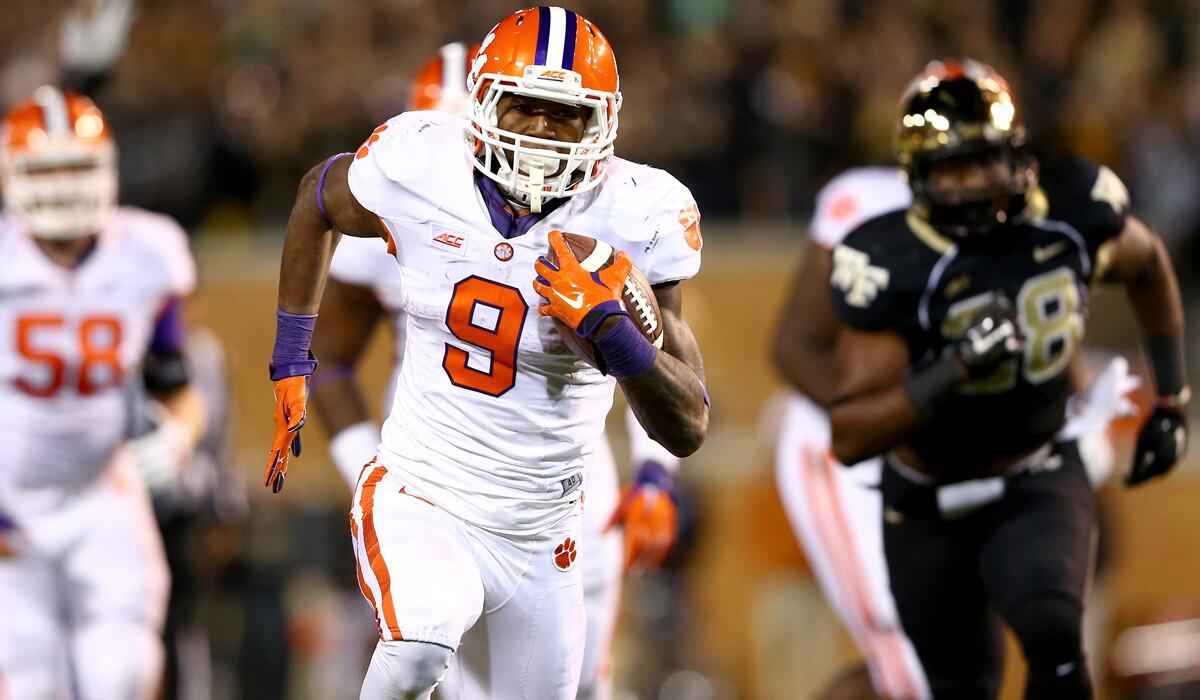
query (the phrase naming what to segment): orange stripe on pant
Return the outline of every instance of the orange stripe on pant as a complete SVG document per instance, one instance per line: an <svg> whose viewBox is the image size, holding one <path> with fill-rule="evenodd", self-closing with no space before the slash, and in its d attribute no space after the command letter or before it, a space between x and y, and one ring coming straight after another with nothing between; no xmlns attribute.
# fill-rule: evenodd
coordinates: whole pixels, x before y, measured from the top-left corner
<svg viewBox="0 0 1200 700"><path fill-rule="evenodd" d="M801 447L802 470L808 485L807 491L818 536L824 542L831 566L843 586L843 591L848 598L847 605L854 629L850 630L859 643L862 652L871 668L882 676L878 681L886 687L880 689L885 696L893 698L904 697L896 692L888 650L881 647L874 633L876 624L864 581L865 575L857 565L857 547L844 524L834 482L835 475L826 468L831 466L822 454Z"/></svg>
<svg viewBox="0 0 1200 700"><path fill-rule="evenodd" d="M393 640L404 640L396 619L393 601L390 594L390 575L380 550L380 546L374 523L373 510L376 487L387 471L385 467L380 466L373 469L361 489L360 505L362 514L362 539L364 551L371 569L379 586L381 599L375 607L377 616L382 612L382 622ZM365 585L359 568L360 586ZM381 625L381 638L385 636Z"/></svg>
<svg viewBox="0 0 1200 700"><path fill-rule="evenodd" d="M852 533L842 505L836 471L842 468L833 457L827 455L821 462L824 466L835 523L846 546L849 556L847 563L855 580L856 594L864 611L864 615L870 637L877 645L877 650L887 662L887 666L882 670L890 676L887 684L898 683L900 687L891 689L898 697L909 698L917 697L916 685L909 675L903 652L892 630L884 630L878 616L878 610L874 607L867 573L862 567L858 545Z"/></svg>

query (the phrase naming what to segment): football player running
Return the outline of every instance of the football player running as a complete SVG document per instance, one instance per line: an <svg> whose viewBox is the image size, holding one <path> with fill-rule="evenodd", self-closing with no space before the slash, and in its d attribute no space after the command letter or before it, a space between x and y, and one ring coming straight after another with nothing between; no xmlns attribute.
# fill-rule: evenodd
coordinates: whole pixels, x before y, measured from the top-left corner
<svg viewBox="0 0 1200 700"><path fill-rule="evenodd" d="M833 363L838 324L828 290L831 253L847 233L872 218L908 207L912 198L900 170L892 167L858 167L845 171L828 182L818 194L809 232L810 238L774 337L774 358L777 369L795 390L787 397L776 449L776 481L781 500L823 593L862 653L867 665L839 675L819 697L887 698L897 700L918 700L929 697L928 687L911 644L905 636L888 587L880 524L882 505L878 489L883 461L878 456L846 468L830 457L830 429L827 411L834 393Z"/></svg>
<svg viewBox="0 0 1200 700"><path fill-rule="evenodd" d="M596 25L567 9L540 6L509 15L485 37L470 72L470 120L433 112L403 113L376 129L352 157L335 156L316 166L303 180L288 225L281 267L277 339L271 369L277 399L276 436L265 483L278 491L305 418L307 379L317 363L308 348L337 232L384 241L399 263L407 323L404 356L377 457L358 480L351 516L361 590L375 609L381 637L361 689L363 698L428 698L467 630L480 625L488 653L470 673L490 698L574 698L578 683L585 636L582 581L576 559L591 554L578 548L582 471L600 437L617 381L645 429L673 454L683 457L698 448L707 432L708 404L699 349L682 316L681 282L698 272L702 246L694 202L686 188L664 172L613 157L620 97L613 51ZM628 317L619 301L625 273L634 264L650 279L664 317L665 343L657 351ZM619 250L612 268L593 275L578 265L559 231L588 235ZM560 338L555 319L591 341L607 367L608 377L576 356ZM615 326L599 338L589 332L614 315ZM543 257L553 247L558 265Z"/></svg>
<svg viewBox="0 0 1200 700"><path fill-rule="evenodd" d="M59 698L73 692L84 699L127 700L150 698L157 692L163 656L160 634L169 583L163 550L138 470L138 455L122 447L127 428L124 381L140 368L148 388L165 407L161 428L176 447L166 464L181 470L204 424L203 405L189 385L182 358L183 324L181 299L193 289L195 273L184 232L168 217L117 205L116 148L104 117L88 98L45 86L7 114L1 135L4 210L0 227L0 464L0 594L4 600L0 639L0 695L22 699ZM69 666L72 678L62 679L62 666Z"/></svg>
<svg viewBox="0 0 1200 700"><path fill-rule="evenodd" d="M323 364L314 374L310 389L314 409L332 433L330 449L338 470L353 491L365 464L377 454L381 430L368 416L365 399L352 375L377 324L386 319L392 332L394 368L385 398L384 417L388 413L404 351L406 318L400 273L395 259L376 240L348 237L340 241L333 255L319 313L322 320L314 333L312 348ZM632 463L640 465L639 473L662 472L667 490L650 491L650 487L635 480L618 522L627 521L628 557L622 550L622 533L609 526L619 506L617 468L607 438L599 437L585 471L583 487L587 498L579 547L590 554L581 560L587 618L587 638L577 698L611 698L611 666L607 660L618 613L622 562L658 565L674 543L677 517L669 486L679 460L647 435L628 410ZM470 114L467 87L468 70L479 46L458 42L445 45L417 71L408 99L409 109L439 111L464 117ZM444 699L461 697L458 688L472 679L462 678L453 662L436 694Z"/></svg>
<svg viewBox="0 0 1200 700"><path fill-rule="evenodd" d="M1004 643L993 610L1014 630L1029 665L1026 698L1089 698L1091 690L1081 643L1081 620L1095 537L1095 501L1074 440L1058 438L1069 392L1068 368L1082 338L1090 283L1109 282L1125 285L1141 328L1159 400L1138 438L1129 485L1166 473L1185 452L1187 388L1183 361L1181 300L1169 258L1160 240L1129 211L1128 193L1112 170L1077 158L1041 173L1031 154L1013 93L995 70L970 60L934 62L913 81L903 99L895 146L913 195L911 208L872 219L850 233L832 253L831 287L841 327L837 343L837 380L831 411L833 452L846 465L882 454L883 542L890 585L901 622L915 649L934 697L991 698L999 691Z"/></svg>

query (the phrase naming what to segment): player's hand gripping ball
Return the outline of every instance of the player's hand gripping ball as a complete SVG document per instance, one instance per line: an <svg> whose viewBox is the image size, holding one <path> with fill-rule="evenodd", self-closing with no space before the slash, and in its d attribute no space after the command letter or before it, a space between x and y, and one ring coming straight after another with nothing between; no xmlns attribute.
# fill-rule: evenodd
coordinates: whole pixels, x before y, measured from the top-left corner
<svg viewBox="0 0 1200 700"><path fill-rule="evenodd" d="M550 251L535 263L537 278L534 282L534 290L547 301L538 309L540 314L554 318L560 334L566 345L594 366L599 366L592 340L601 338L619 323L622 316L627 316L654 346L661 349L663 340L663 323L657 300L645 275L634 266L626 254L603 242L582 235L552 231L549 235Z"/></svg>

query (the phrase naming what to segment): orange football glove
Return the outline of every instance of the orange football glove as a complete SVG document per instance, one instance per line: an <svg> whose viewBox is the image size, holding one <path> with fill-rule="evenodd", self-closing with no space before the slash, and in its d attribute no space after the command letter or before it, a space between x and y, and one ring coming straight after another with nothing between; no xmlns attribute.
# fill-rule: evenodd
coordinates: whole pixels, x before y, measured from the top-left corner
<svg viewBox="0 0 1200 700"><path fill-rule="evenodd" d="M306 404L308 396L308 374L282 378L274 382L275 406L274 422L275 430L271 451L270 460L266 473L264 485L272 489L272 493L278 493L283 488L290 455L299 456L301 453L301 441L299 431L304 425L306 417Z"/></svg>
<svg viewBox="0 0 1200 700"><path fill-rule="evenodd" d="M626 571L655 569L662 565L677 540L678 514L673 495L672 477L662 466L653 462L647 462L642 467L635 482L624 487L617 507L605 531L620 525L624 531L624 565Z"/></svg>
<svg viewBox="0 0 1200 700"><path fill-rule="evenodd" d="M534 290L547 301L538 308L541 315L557 318L583 337L588 339L607 317L614 314L626 314L622 300L624 282L632 267L632 262L624 252L618 251L613 264L597 273L584 270L564 239L562 232L555 229L549 233L550 245L557 257L557 267L543 256L535 263L536 278L533 284Z"/></svg>

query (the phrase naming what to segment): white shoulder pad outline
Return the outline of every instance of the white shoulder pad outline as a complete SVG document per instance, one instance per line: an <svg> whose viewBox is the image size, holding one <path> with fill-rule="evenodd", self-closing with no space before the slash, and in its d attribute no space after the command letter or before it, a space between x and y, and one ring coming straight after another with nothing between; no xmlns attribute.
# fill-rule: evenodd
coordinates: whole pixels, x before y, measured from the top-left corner
<svg viewBox="0 0 1200 700"><path fill-rule="evenodd" d="M813 241L825 248L832 249L842 242L846 235L866 221L890 211L907 208L911 203L911 192L900 168L869 166L851 168L834 177L817 193L815 210L809 229Z"/></svg>

